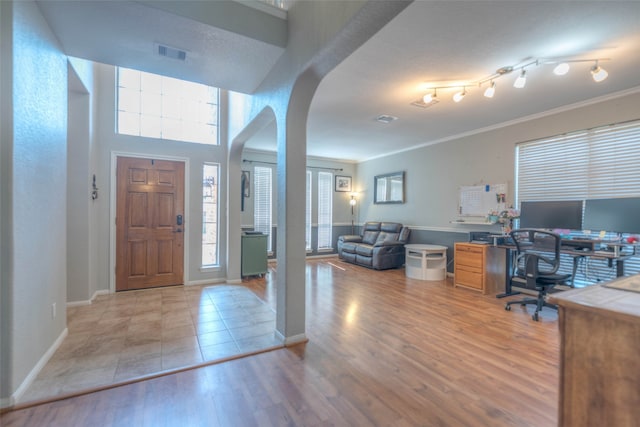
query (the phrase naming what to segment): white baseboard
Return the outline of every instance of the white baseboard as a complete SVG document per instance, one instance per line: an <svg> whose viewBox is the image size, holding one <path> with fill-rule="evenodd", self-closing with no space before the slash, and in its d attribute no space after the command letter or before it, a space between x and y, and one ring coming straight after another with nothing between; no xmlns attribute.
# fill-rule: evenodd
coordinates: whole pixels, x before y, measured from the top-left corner
<svg viewBox="0 0 640 427"><path fill-rule="evenodd" d="M11 398L1 398L0 401L0 409L5 409L10 407L14 405L14 403Z"/></svg>
<svg viewBox="0 0 640 427"><path fill-rule="evenodd" d="M65 338L68 334L68 330L66 327L56 340L40 359L17 389L12 395L10 399L12 404L18 403L26 391L31 385L39 373L60 346Z"/></svg>
<svg viewBox="0 0 640 427"><path fill-rule="evenodd" d="M330 258L334 258L338 257L338 254L336 253L328 253L326 254L312 255L305 257L308 259L313 259Z"/></svg>
<svg viewBox="0 0 640 427"><path fill-rule="evenodd" d="M69 307L79 306L90 305L95 300L97 296L109 294L111 292L108 290L97 290L99 291L95 291L91 299L82 301L75 301L67 302L66 306Z"/></svg>
<svg viewBox="0 0 640 427"><path fill-rule="evenodd" d="M300 334L290 337L284 337L280 332L276 330L274 333L277 339L281 341L282 341L285 346L290 346L309 341L305 334Z"/></svg>

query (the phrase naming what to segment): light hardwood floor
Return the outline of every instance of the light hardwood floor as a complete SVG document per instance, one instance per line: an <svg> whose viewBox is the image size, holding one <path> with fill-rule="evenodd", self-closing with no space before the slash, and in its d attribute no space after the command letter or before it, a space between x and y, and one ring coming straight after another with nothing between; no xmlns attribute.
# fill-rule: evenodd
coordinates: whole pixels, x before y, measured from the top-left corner
<svg viewBox="0 0 640 427"><path fill-rule="evenodd" d="M559 338L556 312L546 307L539 322L533 322L527 308L516 306L509 312L504 310L504 300L451 286L451 281L433 282L406 279L404 270L374 271L330 259L307 262L307 344L273 351L4 414L0 421L3 426L337 426L557 426ZM273 306L275 299L274 281L277 270L266 278L249 281L244 284Z"/></svg>

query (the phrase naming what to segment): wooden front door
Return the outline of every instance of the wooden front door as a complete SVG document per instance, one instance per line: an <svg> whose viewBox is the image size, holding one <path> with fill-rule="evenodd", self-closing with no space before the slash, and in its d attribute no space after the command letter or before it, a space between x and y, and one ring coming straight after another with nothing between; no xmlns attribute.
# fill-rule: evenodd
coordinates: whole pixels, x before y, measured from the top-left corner
<svg viewBox="0 0 640 427"><path fill-rule="evenodd" d="M184 254L184 163L180 162L137 158L119 157L117 163L116 241L116 291L183 284Z"/></svg>

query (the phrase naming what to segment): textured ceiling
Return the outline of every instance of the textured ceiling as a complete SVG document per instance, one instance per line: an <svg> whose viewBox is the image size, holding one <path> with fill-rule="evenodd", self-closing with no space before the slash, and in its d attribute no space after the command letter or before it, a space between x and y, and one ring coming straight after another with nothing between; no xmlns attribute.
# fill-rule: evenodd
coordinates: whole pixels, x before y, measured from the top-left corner
<svg viewBox="0 0 640 427"><path fill-rule="evenodd" d="M624 91L640 89L640 2L586 2L520 1L506 2L462 1L436 2L416 1L328 75L321 83L312 102L308 123L308 153L315 156L362 160L441 141L519 120ZM450 99L456 90L439 90L440 103L425 109L409 105L426 94L424 87L459 82L476 81L494 73L499 67L518 64L530 58L553 57L579 58L607 57L612 60L601 63L609 72L609 78L600 84L593 83L589 71L592 63L574 64L569 74L559 77L552 74L553 65L527 68L528 81L524 90L512 88L517 72L498 78L495 96L491 100L482 96L484 88L467 87L468 95L458 105ZM275 130L269 128L248 142L248 147L273 150ZM398 120L388 124L377 123L374 118L382 114L397 116Z"/></svg>
<svg viewBox="0 0 640 427"><path fill-rule="evenodd" d="M431 144L596 100L640 89L640 2L577 1L416 1L325 77L314 96L308 119L308 155L358 161L422 145ZM38 4L63 46L66 54L109 64L131 67L208 84L244 93L253 93L285 50L287 25L285 13L266 13L237 2L147 1L141 2L40 0ZM512 88L515 72L498 79L494 99L482 97L483 88L467 87L468 95L459 105L450 100L453 90L438 91L441 102L426 109L409 105L423 96L427 87L479 80L501 67L518 64L533 58L559 57L576 58L610 57L601 65L609 71L609 78L598 85L589 76L589 64L575 64L565 77L553 76L550 64L527 68L528 82L524 90ZM247 141L246 147L259 150L275 150L275 127L267 126L261 133ZM187 61L183 62L160 57L153 51L158 43L187 50ZM373 119L383 114L395 116L399 119L384 125Z"/></svg>
<svg viewBox="0 0 640 427"><path fill-rule="evenodd" d="M271 69L282 54L286 45L287 25L286 18L275 16L235 2L151 1L141 2L119 1L70 1L40 0L39 6L68 55L108 64L127 67L184 79L245 93L253 92ZM167 45L187 52L186 61L175 60L157 55L157 44Z"/></svg>

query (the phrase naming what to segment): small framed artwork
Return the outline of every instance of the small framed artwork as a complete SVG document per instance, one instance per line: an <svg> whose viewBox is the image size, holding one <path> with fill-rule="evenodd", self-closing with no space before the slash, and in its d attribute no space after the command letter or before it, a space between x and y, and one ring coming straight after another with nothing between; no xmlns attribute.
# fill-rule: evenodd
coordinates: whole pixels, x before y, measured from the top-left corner
<svg viewBox="0 0 640 427"><path fill-rule="evenodd" d="M335 191L338 192L351 192L352 190L352 178L349 176L340 176L336 175L335 180Z"/></svg>

